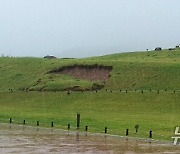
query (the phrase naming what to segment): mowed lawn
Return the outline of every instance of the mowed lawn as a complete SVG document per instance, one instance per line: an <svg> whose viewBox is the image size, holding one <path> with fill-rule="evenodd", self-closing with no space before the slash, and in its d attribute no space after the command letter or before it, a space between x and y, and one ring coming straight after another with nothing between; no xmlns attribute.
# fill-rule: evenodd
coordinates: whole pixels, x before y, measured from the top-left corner
<svg viewBox="0 0 180 154"><path fill-rule="evenodd" d="M67 124L71 123L71 130L76 130L76 114L81 113L81 120L80 131L84 131L87 124L89 128L88 132L95 132L104 133L104 128L107 127L109 134L125 135L125 130L128 128L130 132L129 136L145 138L149 138L149 131L152 130L154 139L171 140L176 126L180 126L180 92L173 93L172 91L160 91L159 95L156 90L151 92L147 91L143 93L140 91L132 91L127 93L117 90L112 92L103 90L96 92L72 92L69 96L64 92L15 92L11 93L5 92L0 92L0 121L8 123L10 118L14 119L12 123L21 124L26 120L26 125L36 125L36 121L40 121L40 126L47 127L51 127L51 122L54 121L54 127L57 128L67 129ZM139 130L138 134L135 134L135 125L139 125Z"/></svg>

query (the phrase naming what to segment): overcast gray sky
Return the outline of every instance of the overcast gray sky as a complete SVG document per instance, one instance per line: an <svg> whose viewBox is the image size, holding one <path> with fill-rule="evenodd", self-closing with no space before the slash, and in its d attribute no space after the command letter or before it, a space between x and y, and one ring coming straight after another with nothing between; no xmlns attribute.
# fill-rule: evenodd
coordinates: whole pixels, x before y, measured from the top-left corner
<svg viewBox="0 0 180 154"><path fill-rule="evenodd" d="M149 49L153 49L158 46L165 48L172 47L180 43L180 0L0 0L0 53L12 56L34 56L38 57L46 55L54 55L58 57L84 57L129 51L135 51Z"/></svg>

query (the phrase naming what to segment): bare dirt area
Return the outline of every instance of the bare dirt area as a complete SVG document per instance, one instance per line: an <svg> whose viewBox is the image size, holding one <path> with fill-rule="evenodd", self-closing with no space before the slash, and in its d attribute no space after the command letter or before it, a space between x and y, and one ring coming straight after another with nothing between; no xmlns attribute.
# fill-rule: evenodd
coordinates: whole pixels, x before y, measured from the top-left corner
<svg viewBox="0 0 180 154"><path fill-rule="evenodd" d="M110 72L112 71L112 66L108 66L100 65L94 64L96 65L81 65L65 66L61 67L61 68L50 71L48 72L51 73L60 73L70 75L76 78L89 80L94 81L98 80L102 81L106 81L108 80L110 76Z"/></svg>

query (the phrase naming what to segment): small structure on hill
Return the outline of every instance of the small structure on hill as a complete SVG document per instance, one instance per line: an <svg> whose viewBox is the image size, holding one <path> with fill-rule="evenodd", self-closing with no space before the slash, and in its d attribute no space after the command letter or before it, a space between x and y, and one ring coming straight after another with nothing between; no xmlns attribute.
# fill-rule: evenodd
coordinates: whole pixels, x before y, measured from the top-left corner
<svg viewBox="0 0 180 154"><path fill-rule="evenodd" d="M163 49L161 47L157 47L156 46L155 51L161 51Z"/></svg>
<svg viewBox="0 0 180 154"><path fill-rule="evenodd" d="M180 44L175 46L177 47L175 48L180 48Z"/></svg>
<svg viewBox="0 0 180 154"><path fill-rule="evenodd" d="M49 59L56 59L56 57L54 56L46 55L48 56L44 56L44 58Z"/></svg>
<svg viewBox="0 0 180 154"><path fill-rule="evenodd" d="M175 50L175 48L169 48L170 52L172 50Z"/></svg>

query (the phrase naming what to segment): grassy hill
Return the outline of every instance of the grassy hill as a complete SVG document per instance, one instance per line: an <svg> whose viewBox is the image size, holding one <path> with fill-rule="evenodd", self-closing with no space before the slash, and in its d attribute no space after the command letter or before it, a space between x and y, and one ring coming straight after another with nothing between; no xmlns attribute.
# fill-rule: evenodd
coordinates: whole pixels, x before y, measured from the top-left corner
<svg viewBox="0 0 180 154"><path fill-rule="evenodd" d="M50 124L53 120L56 128L60 128L67 129L67 124L70 123L72 131L76 129L76 114L81 112L81 127L80 131L84 131L85 126L88 125L90 132L104 132L104 127L108 127L108 133L120 135L125 135L125 129L130 129L130 136L141 137L147 138L149 130L153 130L153 138L157 139L170 140L174 132L174 127L180 125L180 50L177 49L172 51L167 50L159 51L138 52L115 54L98 57L93 57L81 59L54 59L32 58L20 58L0 57L0 122L9 122L9 118L13 118L13 123L21 124L25 118L28 125L36 125L36 121L39 120L41 126L50 127ZM56 70L64 66L74 66L74 64L89 67L96 64L106 66L112 66L109 76L109 79L105 81L101 80L90 80L77 78L67 74L59 73L48 73L49 71ZM84 90L84 92L72 91L69 96L66 90L75 86L79 86L77 90ZM134 134L134 125L140 125L139 134ZM97 92L89 90L94 86L97 88L99 86L103 88ZM9 89L13 89L13 93L9 92Z"/></svg>
<svg viewBox="0 0 180 154"><path fill-rule="evenodd" d="M158 90L162 90L166 89L173 90L180 89L180 69L180 50L174 50L172 51L164 50L162 51L137 52L118 54L109 55L100 57L96 57L81 59L54 59L32 58L0 58L0 70L1 74L0 83L0 91L6 91L10 88L16 91L23 90L27 88L30 90L55 91L61 91L70 87L77 85L81 86L81 90L90 88L95 84L99 84L104 86L104 89L108 89L117 90L122 89L126 90L143 89L147 90L151 89ZM53 69L62 67L63 66L70 66L75 64L90 65L98 64L108 66L113 66L110 79L105 83L101 81L91 81L84 79L80 79L64 74L48 74L47 72Z"/></svg>

